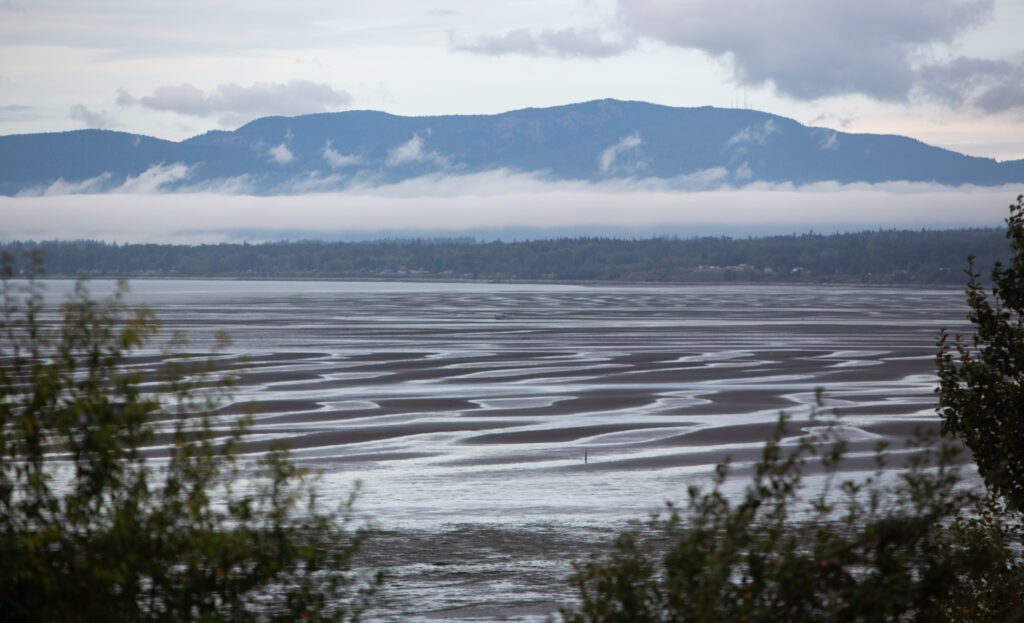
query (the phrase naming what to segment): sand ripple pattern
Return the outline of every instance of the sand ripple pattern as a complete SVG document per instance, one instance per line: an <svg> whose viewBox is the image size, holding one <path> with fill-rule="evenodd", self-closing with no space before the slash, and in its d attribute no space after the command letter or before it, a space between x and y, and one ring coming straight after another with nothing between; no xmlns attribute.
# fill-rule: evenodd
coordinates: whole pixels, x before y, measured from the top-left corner
<svg viewBox="0 0 1024 623"><path fill-rule="evenodd" d="M301 460L324 469L339 495L357 477L366 483L365 507L379 518L421 526L432 521L528 521L558 518L598 522L642 513L681 493L687 478L698 477L727 455L741 464L753 459L781 408L794 415L793 437L814 433L805 419L816 387L827 388L829 403L845 415L853 451L867 453L881 439L901 434L920 424L933 425L933 356L939 327L957 327L964 318L960 292L949 290L790 286L685 286L659 287L309 282L142 281L135 284L134 299L152 306L168 328L182 331L202 350L216 331L228 331L235 343L219 363L240 376L235 402L221 410L225 419L256 408L252 452L285 439Z"/></svg>
<svg viewBox="0 0 1024 623"><path fill-rule="evenodd" d="M961 291L800 286L703 286L639 287L551 285L299 282L140 281L134 284L133 300L152 306L168 328L184 331L198 351L212 344L214 332L227 331L235 342L219 363L240 378L234 402L220 411L226 421L256 406L251 452L285 439L302 461L324 470L326 494L345 498L354 479L365 483L360 508L387 530L374 554L394 575L395 620L540 620L566 595L567 565L621 525L682 497L687 484L706 479L712 465L729 455L740 466L754 458L781 408L795 416L790 439L815 433L806 419L816 386L827 388L829 404L845 415L844 433L852 444L851 470L870 465L870 452L879 440L900 437L918 425L935 426L933 359L938 328L965 329Z"/></svg>

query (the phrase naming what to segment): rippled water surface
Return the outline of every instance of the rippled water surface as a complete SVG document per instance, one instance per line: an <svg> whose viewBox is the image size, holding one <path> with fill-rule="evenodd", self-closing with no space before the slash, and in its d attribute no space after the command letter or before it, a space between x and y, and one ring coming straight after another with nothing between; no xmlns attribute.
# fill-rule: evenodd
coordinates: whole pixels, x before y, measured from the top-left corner
<svg viewBox="0 0 1024 623"><path fill-rule="evenodd" d="M868 454L878 440L901 437L919 424L934 425L933 360L939 328L962 328L965 309L961 291L809 286L687 286L653 287L439 283L180 281L135 281L131 300L151 306L167 328L185 332L194 350L208 347L217 331L227 331L234 341L222 362L241 373L234 404L222 410L226 419L258 402L251 450L258 451L272 440L287 438L300 459L324 470L327 495L345 497L354 478L364 482L359 507L385 529L379 545L395 577L391 594L402 614L394 620L540 620L565 592L566 560L581 556L613 530L682 496L687 484L705 479L712 465L729 455L738 463L752 459L783 409L795 418L794 436L810 433L806 417L817 386L826 388L828 403L844 415L844 432L856 453ZM50 282L51 292L68 290L68 282ZM95 282L95 292L110 291L110 282Z"/></svg>

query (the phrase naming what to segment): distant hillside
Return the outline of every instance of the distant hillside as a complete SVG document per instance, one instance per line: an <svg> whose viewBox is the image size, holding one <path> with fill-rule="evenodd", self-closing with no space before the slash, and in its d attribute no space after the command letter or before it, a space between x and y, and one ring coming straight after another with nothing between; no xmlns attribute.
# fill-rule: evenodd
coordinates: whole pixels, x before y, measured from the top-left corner
<svg viewBox="0 0 1024 623"><path fill-rule="evenodd" d="M0 137L0 195L136 190L223 190L270 194L292 194L395 182L427 174L463 174L498 169L537 174L549 179L595 181L608 178L661 178L682 189L747 184L754 181L808 183L820 181L857 182L907 181L986 185L1024 182L1024 160L1005 162L963 155L902 136L858 134L805 126L791 119L752 110L712 108L677 108L638 102L603 100L556 107L518 110L494 115L403 117L370 110L258 119L232 132L214 131L178 143L119 132L93 130Z"/></svg>
<svg viewBox="0 0 1024 623"><path fill-rule="evenodd" d="M1003 230L998 228L937 231L876 231L829 235L812 234L743 239L712 237L686 239L658 238L639 240L592 238L481 243L470 240L401 240L339 243L305 242L206 245L110 244L89 241L0 243L0 250L25 259L28 251L41 250L48 274L68 276L282 278L465 279L556 281L689 282L803 282L943 284L964 285L966 256L976 255L976 270L986 275L995 261L1004 261L1011 255Z"/></svg>

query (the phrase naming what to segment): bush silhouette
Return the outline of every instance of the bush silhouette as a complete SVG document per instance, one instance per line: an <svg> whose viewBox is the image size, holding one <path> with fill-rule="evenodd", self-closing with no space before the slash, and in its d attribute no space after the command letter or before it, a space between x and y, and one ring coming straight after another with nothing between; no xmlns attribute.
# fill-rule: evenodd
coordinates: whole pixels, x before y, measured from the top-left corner
<svg viewBox="0 0 1024 623"><path fill-rule="evenodd" d="M151 313L126 306L121 288L112 298L97 301L80 282L56 319L49 318L36 280L23 287L11 282L11 260L5 259L0 339L0 613L12 621L358 621L381 578L353 572L351 563L367 532L349 525L350 500L330 509L318 498L314 478L291 462L285 449L275 449L256 461L242 458L237 452L248 422L218 420L211 411L226 390L203 373L205 364L180 359L162 369L158 379L130 359L150 344L158 326Z"/></svg>

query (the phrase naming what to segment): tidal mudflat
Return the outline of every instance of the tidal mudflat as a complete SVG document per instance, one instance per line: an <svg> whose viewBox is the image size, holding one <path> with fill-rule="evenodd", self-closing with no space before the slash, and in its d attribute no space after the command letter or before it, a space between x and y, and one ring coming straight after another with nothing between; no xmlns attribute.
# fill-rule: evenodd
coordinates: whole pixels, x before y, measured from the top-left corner
<svg viewBox="0 0 1024 623"><path fill-rule="evenodd" d="M324 493L343 499L357 478L364 487L357 507L383 530L373 561L392 567L395 620L541 620L566 593L567 560L581 557L622 526L683 497L687 484L706 480L713 465L729 455L737 465L754 459L781 409L793 415L792 439L815 432L807 417L818 386L827 390L827 403L843 416L842 432L852 445L851 469L862 468L879 440L899 442L918 425L935 427L933 358L939 328L963 329L965 307L959 290L802 286L693 286L649 287L452 283L161 281L135 281L130 300L152 307L167 329L184 331L194 351L207 350L219 330L229 333L234 343L219 358L219 365L240 377L233 400L220 411L226 420L255 406L251 452L285 438L299 460L324 471ZM53 293L68 289L67 281L48 284ZM112 288L108 282L95 282L97 294Z"/></svg>

